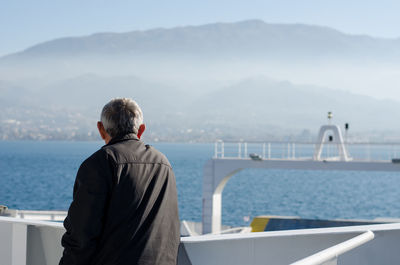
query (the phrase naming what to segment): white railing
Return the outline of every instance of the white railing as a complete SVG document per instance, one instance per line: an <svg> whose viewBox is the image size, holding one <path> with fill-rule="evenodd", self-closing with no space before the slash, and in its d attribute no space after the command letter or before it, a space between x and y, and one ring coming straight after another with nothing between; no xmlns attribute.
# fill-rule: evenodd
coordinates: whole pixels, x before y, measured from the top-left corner
<svg viewBox="0 0 400 265"><path fill-rule="evenodd" d="M2 206L2 211L0 211L0 216L10 217L14 217L22 219L32 220L51 221L63 222L67 215L67 211L53 211L51 210L47 211L25 210L8 209L6 206Z"/></svg>
<svg viewBox="0 0 400 265"><path fill-rule="evenodd" d="M338 256L366 243L374 238L374 232L368 231L364 233L351 239L319 252L315 254L300 260L291 264L292 265L330 265L337 264L337 260Z"/></svg>
<svg viewBox="0 0 400 265"><path fill-rule="evenodd" d="M344 265L367 265L378 264L387 265L396 263L400 258L398 247L400 243L400 223L375 225L314 229L237 234L215 235L207 235L192 237L181 237L181 244L185 246L179 250L178 265L195 264L207 264L211 265L224 264L236 265L245 264L264 264L287 265L303 257L317 252L322 248L327 248L324 252L330 249L329 246L336 244L333 256L329 253L323 256L328 259L346 251L360 245L373 238L373 234L364 232L369 230L375 233L376 237L367 247L361 246L355 251L348 251L339 262ZM58 263L62 254L61 237L65 231L62 224L54 222L32 221L9 217L0 217L0 265L53 265ZM358 233L365 233L350 240L348 239Z"/></svg>
<svg viewBox="0 0 400 265"><path fill-rule="evenodd" d="M227 159L231 158L248 159L250 154L257 154L262 160L274 159L297 160L312 160L315 153L316 143L304 142L232 142L216 141L214 148L214 158L220 158ZM357 161L390 161L393 159L400 159L400 143L346 143L345 145L351 159ZM337 147L337 143L331 142L324 143L321 155L321 160L338 160L340 155Z"/></svg>
<svg viewBox="0 0 400 265"><path fill-rule="evenodd" d="M0 217L0 265L49 265L58 264L61 257L63 249L61 245L61 238L65 231L62 223L30 220L10 217Z"/></svg>
<svg viewBox="0 0 400 265"><path fill-rule="evenodd" d="M24 210L20 210L18 211L17 212L16 217L23 219L35 220L50 221L56 221L61 222L65 219L67 215L67 211L34 211Z"/></svg>

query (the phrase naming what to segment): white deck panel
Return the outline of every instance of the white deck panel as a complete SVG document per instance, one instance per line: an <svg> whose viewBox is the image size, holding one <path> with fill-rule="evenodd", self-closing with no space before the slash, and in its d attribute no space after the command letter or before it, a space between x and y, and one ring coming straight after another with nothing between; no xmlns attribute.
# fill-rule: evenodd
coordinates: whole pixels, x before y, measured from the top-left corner
<svg viewBox="0 0 400 265"><path fill-rule="evenodd" d="M388 224L346 227L284 231L266 232L243 234L209 235L181 238L181 251L178 265L205 265L221 264L240 265L271 264L276 265L289 264L352 238L369 230L375 233L375 239L338 257L338 264L348 265L400 264L400 252L397 248L400 244L400 223ZM22 220L17 218L0 217L0 246L2 246L0 260L0 265L20 265L25 259L27 265L53 265L58 263L62 253L61 240L64 230L61 223ZM13 226L26 227L26 233L21 237L22 228L19 232L12 229ZM17 255L18 259L12 259L13 255Z"/></svg>

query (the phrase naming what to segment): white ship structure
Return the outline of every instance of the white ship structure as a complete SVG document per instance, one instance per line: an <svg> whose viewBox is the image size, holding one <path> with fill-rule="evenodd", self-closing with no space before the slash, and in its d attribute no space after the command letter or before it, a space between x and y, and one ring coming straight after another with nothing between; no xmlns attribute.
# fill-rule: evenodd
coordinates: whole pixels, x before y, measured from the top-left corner
<svg viewBox="0 0 400 265"><path fill-rule="evenodd" d="M315 264L331 265L335 264L352 265L358 264L369 265L400 264L400 220L347 221L335 220L321 224L307 220L300 222L295 218L260 217L253 220L251 227L231 228L225 229L221 224L222 194L225 185L234 174L246 168L309 170L364 171L383 171L400 172L400 165L395 145L390 146L390 155L380 158L373 154L378 145L356 144L350 145L344 138L338 125L327 124L320 128L317 142L312 144L300 143L228 143L220 141L216 142L214 157L205 164L203 178L203 203L202 224L183 221L181 225L181 241L178 260L178 265L211 265L215 264L246 265L271 264L275 265L286 264L308 265ZM57 265L62 253L60 242L64 231L61 221L65 218L67 212L47 211L32 211L10 210L3 207L0 211L0 265ZM303 226L288 229L267 229L272 221L276 219ZM354 152L349 152L351 145ZM275 146L279 146L278 153Z"/></svg>

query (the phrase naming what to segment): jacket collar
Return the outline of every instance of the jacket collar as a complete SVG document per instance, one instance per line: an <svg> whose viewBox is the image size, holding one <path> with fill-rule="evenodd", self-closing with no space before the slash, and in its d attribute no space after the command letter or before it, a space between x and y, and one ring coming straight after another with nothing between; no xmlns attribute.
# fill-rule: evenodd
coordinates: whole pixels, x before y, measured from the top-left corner
<svg viewBox="0 0 400 265"><path fill-rule="evenodd" d="M128 134L120 135L118 135L111 139L109 143L104 146L106 146L111 145L118 142L128 140L134 140L139 141L139 139L136 134L132 133Z"/></svg>

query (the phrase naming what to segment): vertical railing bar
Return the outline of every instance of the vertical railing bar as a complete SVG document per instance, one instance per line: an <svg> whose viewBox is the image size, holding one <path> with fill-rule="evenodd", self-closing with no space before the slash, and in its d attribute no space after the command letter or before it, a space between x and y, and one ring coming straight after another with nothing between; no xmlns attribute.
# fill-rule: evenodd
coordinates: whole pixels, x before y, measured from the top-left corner
<svg viewBox="0 0 400 265"><path fill-rule="evenodd" d="M271 159L271 143L268 143L268 159Z"/></svg>
<svg viewBox="0 0 400 265"><path fill-rule="evenodd" d="M295 143L292 143L292 159L295 159Z"/></svg>
<svg viewBox="0 0 400 265"><path fill-rule="evenodd" d="M265 146L266 148L266 144L264 143L263 144L263 148L262 157L263 159L267 158L265 157L266 153Z"/></svg>

